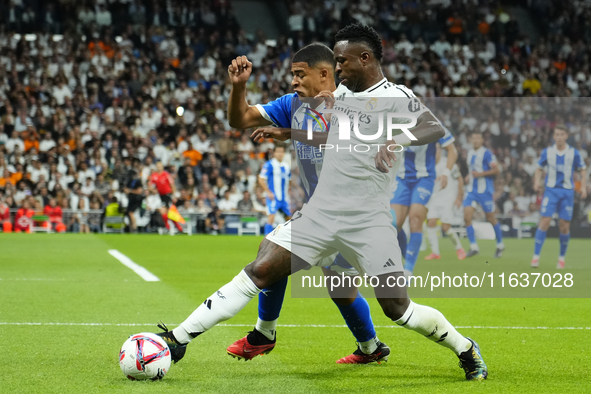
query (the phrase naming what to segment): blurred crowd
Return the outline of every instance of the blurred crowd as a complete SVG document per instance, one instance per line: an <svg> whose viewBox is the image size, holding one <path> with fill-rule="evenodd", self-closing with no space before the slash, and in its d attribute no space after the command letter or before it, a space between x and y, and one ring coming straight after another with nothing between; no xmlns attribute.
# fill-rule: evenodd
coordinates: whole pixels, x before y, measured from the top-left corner
<svg viewBox="0 0 591 394"><path fill-rule="evenodd" d="M239 26L230 1L130 0L63 1L13 0L0 4L0 216L4 207L42 212L49 206L57 219L55 207L76 212L105 209L115 200L124 210L130 203L130 193L145 196L139 210L157 213L170 204L155 197L160 193L150 179L159 162L170 175L174 186L171 199L182 213L198 213L209 217L211 228L222 221L219 211L265 212L265 197L256 181L261 165L272 156L273 142L252 143L249 131L230 129L225 113L230 87L226 67L237 55L247 55L255 68L248 86L247 100L252 104L267 102L291 91L290 59L295 51L314 40L332 44L335 31L354 20L375 26L384 40L384 72L391 81L408 86L423 97L580 97L581 107L566 120L572 128L570 141L587 158L591 144L588 114L584 107L591 83L589 71L589 8L585 2L532 1L529 8L531 15L551 15L550 28L534 40L519 29L515 16L498 1L459 2L448 0L407 1L339 0L289 2L285 34L270 40L261 31L249 36ZM472 118L459 108L439 115L450 128L464 157L468 146L465 134L476 127L486 132L487 143L503 164L503 175L497 178L497 203L501 213L511 213L513 201L533 215L539 199L531 189L531 175L541 149L550 143L550 127L555 118L534 124L544 116L534 105L525 106L516 99L503 99L488 119ZM292 208L300 207L304 195L297 182L293 182ZM82 228L79 218L65 224L70 231ZM582 201L577 220L589 209Z"/></svg>

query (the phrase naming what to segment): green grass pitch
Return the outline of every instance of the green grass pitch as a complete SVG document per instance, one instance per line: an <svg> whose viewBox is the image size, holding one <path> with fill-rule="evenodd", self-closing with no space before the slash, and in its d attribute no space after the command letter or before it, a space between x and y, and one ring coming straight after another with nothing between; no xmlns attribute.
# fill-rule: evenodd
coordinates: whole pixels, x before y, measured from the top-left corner
<svg viewBox="0 0 591 394"><path fill-rule="evenodd" d="M131 333L157 330L155 322L162 320L172 326L179 323L205 299L254 259L261 237L119 235L35 234L0 234L0 341L3 357L0 379L0 393L337 393L372 393L381 392L418 393L591 393L591 303L589 299L473 299L459 298L414 300L440 309L452 323L461 327L460 332L478 341L489 368L489 380L482 382L466 382L455 355L412 332L396 327L384 317L375 299L369 300L379 337L392 348L391 360L380 365L336 365L335 360L352 352L356 346L337 309L329 299L303 299L287 297L279 324L300 326L278 328L278 345L272 353L249 362L239 361L226 355L225 348L247 332L256 320L256 299L233 319L201 336L190 345L186 357L160 382L137 382L126 380L118 366L118 348ZM503 262L523 272L528 270L534 240L508 240ZM107 253L115 248L160 278L161 282L147 282ZM590 240L571 240L567 260L588 263L591 250ZM557 240L548 238L542 255L543 263L554 265L558 246ZM451 245L441 240L443 260L429 264L457 264ZM493 255L493 241L482 241L482 255ZM417 272L427 266L423 261L424 251L417 262Z"/></svg>

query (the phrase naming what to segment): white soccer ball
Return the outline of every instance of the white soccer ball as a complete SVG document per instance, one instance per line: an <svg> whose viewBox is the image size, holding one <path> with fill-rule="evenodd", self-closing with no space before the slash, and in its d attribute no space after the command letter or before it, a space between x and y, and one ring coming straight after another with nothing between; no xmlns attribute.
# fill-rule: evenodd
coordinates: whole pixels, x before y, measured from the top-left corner
<svg viewBox="0 0 591 394"><path fill-rule="evenodd" d="M169 370L171 365L171 355L169 347L163 339L154 333L140 333L131 336L125 341L121 348L119 355L119 361L121 370L126 377L131 380L157 380L162 379Z"/></svg>

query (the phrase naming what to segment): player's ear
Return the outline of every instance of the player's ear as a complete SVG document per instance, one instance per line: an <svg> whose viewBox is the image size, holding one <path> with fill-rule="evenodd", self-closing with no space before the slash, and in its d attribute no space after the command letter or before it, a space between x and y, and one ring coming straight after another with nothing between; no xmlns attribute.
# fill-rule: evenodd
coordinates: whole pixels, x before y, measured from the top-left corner
<svg viewBox="0 0 591 394"><path fill-rule="evenodd" d="M360 59L363 65L365 65L370 60L371 56L369 52L365 51L363 51L360 56Z"/></svg>

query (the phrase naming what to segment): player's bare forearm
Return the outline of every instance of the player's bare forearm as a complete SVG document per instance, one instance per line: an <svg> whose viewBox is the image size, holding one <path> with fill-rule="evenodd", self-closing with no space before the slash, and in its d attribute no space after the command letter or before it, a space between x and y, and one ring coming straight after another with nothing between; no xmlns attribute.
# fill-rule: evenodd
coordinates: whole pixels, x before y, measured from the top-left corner
<svg viewBox="0 0 591 394"><path fill-rule="evenodd" d="M431 112L423 112L417 120L417 125L409 131L418 139L412 141L410 145L425 145L437 141L445 135L445 131L439 120L436 119Z"/></svg>
<svg viewBox="0 0 591 394"><path fill-rule="evenodd" d="M451 170L456 162L458 157L458 153L456 148L454 144L453 143L445 147L446 151L447 149L447 160L446 167L450 170Z"/></svg>
<svg viewBox="0 0 591 394"><path fill-rule="evenodd" d="M246 100L246 84L241 84L237 85L232 86L228 103L227 113L230 126L237 128L242 128L242 122L244 115L250 106L249 105Z"/></svg>
<svg viewBox="0 0 591 394"><path fill-rule="evenodd" d="M269 191L266 180L266 178L263 178L259 176L258 179L258 183L259 185L263 190L266 194Z"/></svg>
<svg viewBox="0 0 591 394"><path fill-rule="evenodd" d="M230 126L239 129L243 129L253 127L257 127L270 125L271 123L263 117L255 106L250 106L246 100L246 84L237 84L232 86L228 103L227 115Z"/></svg>
<svg viewBox="0 0 591 394"><path fill-rule="evenodd" d="M537 168L535 171L533 179L534 183L534 190L537 192L540 186L540 181L542 170L541 168Z"/></svg>
<svg viewBox="0 0 591 394"><path fill-rule="evenodd" d="M588 198L587 197L587 171L586 169L582 169L580 170L581 180L581 197L584 199Z"/></svg>
<svg viewBox="0 0 591 394"><path fill-rule="evenodd" d="M311 146L318 147L326 142L329 134L325 132L313 132L311 141L308 139L307 130L286 128L265 127L255 130L251 136L255 142L260 142L266 138L272 138L279 141L285 141L291 139Z"/></svg>

